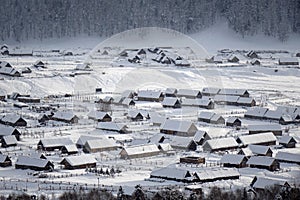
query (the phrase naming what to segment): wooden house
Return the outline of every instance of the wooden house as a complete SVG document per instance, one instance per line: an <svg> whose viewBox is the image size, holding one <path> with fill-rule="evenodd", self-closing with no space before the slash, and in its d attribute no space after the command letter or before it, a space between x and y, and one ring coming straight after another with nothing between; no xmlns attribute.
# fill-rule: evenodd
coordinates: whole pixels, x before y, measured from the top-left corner
<svg viewBox="0 0 300 200"><path fill-rule="evenodd" d="M78 150L75 144L67 144L69 145L64 145L61 149L61 153L64 154L72 155L73 154L77 154L78 152Z"/></svg>
<svg viewBox="0 0 300 200"><path fill-rule="evenodd" d="M6 135L8 136L3 136L1 140L1 147L8 148L6 147L17 146L17 140L15 136L13 135Z"/></svg>
<svg viewBox="0 0 300 200"><path fill-rule="evenodd" d="M20 77L21 75L21 73L14 68L8 67L0 67L0 74L1 74L14 77Z"/></svg>
<svg viewBox="0 0 300 200"><path fill-rule="evenodd" d="M237 102L240 97L239 96L229 95L217 94L219 95L215 95L214 98L214 102L221 105L238 105L238 103Z"/></svg>
<svg viewBox="0 0 300 200"><path fill-rule="evenodd" d="M180 163L184 163L195 164L205 164L205 159L204 157L188 156L186 157L180 157Z"/></svg>
<svg viewBox="0 0 300 200"><path fill-rule="evenodd" d="M217 95L220 91L220 89L218 88L211 88L205 87L207 88L203 88L202 93L203 96L213 96Z"/></svg>
<svg viewBox="0 0 300 200"><path fill-rule="evenodd" d="M86 153L93 153L107 151L111 151L116 150L118 149L120 145L119 145L112 139L110 139L103 137L102 138L87 140L84 145L83 150Z"/></svg>
<svg viewBox="0 0 300 200"><path fill-rule="evenodd" d="M163 93L160 91L146 90L142 90L138 92L137 97L139 101L146 101L155 102L159 102L163 101L164 97Z"/></svg>
<svg viewBox="0 0 300 200"><path fill-rule="evenodd" d="M248 126L249 134L256 134L260 133L271 132L275 135L277 136L281 136L282 134L282 129L280 125L278 124L261 124L257 125L250 125Z"/></svg>
<svg viewBox="0 0 300 200"><path fill-rule="evenodd" d="M230 62L234 63L238 63L240 60L237 56L233 55L229 57L228 57L227 61Z"/></svg>
<svg viewBox="0 0 300 200"><path fill-rule="evenodd" d="M33 65L34 67L39 68L46 68L45 63L40 60L37 60Z"/></svg>
<svg viewBox="0 0 300 200"><path fill-rule="evenodd" d="M179 89L177 92L177 97L182 97L194 99L197 98L202 98L202 95L200 90L184 89Z"/></svg>
<svg viewBox="0 0 300 200"><path fill-rule="evenodd" d="M161 152L155 144L143 144L141 145L137 145L125 147L123 147L119 154L122 159L126 159L139 158L155 156L159 154Z"/></svg>
<svg viewBox="0 0 300 200"><path fill-rule="evenodd" d="M178 90L175 88L167 88L165 91L165 96L168 97L176 97L177 95Z"/></svg>
<svg viewBox="0 0 300 200"><path fill-rule="evenodd" d="M0 167L7 167L12 166L12 162L9 156L7 155L0 154Z"/></svg>
<svg viewBox="0 0 300 200"><path fill-rule="evenodd" d="M17 130L19 129L13 128L15 127L0 124L0 138L1 140L4 136L8 136L12 135L15 136L18 141L20 140L21 133Z"/></svg>
<svg viewBox="0 0 300 200"><path fill-rule="evenodd" d="M10 113L6 114L4 116L0 116L0 123L11 126L15 127L16 126L27 126L27 122L20 116L14 113Z"/></svg>
<svg viewBox="0 0 300 200"><path fill-rule="evenodd" d="M145 119L142 113L138 110L129 110L127 116L127 118L131 119L133 121L143 121Z"/></svg>
<svg viewBox="0 0 300 200"><path fill-rule="evenodd" d="M279 123L282 125L286 125L290 124L295 123L295 122L292 116L290 115L285 114L281 115L281 116L279 120Z"/></svg>
<svg viewBox="0 0 300 200"><path fill-rule="evenodd" d="M54 151L55 149L60 150L65 146L68 145L72 145L73 143L73 141L69 138L62 137L58 138L45 138L40 140L37 145L37 149L40 149L46 151Z"/></svg>
<svg viewBox="0 0 300 200"><path fill-rule="evenodd" d="M198 121L207 122L205 123L220 124L225 124L225 120L221 115L211 112L204 111L200 112L200 113L198 117Z"/></svg>
<svg viewBox="0 0 300 200"><path fill-rule="evenodd" d="M251 108L247 109L247 110L244 116L246 118L260 119L264 118L265 114L268 110L268 108L258 107L255 107Z"/></svg>
<svg viewBox="0 0 300 200"><path fill-rule="evenodd" d="M256 190L257 191L262 191L266 190L271 187L278 186L285 188L289 188L291 187L287 180L280 179L268 177L259 177L255 176L250 184L250 186Z"/></svg>
<svg viewBox="0 0 300 200"><path fill-rule="evenodd" d="M239 106L243 106L252 107L256 105L256 102L253 98L249 97L239 97L237 101L237 105Z"/></svg>
<svg viewBox="0 0 300 200"><path fill-rule="evenodd" d="M280 169L280 163L275 158L264 156L251 156L247 162L247 165L252 168L266 169L270 171L275 171L279 169Z"/></svg>
<svg viewBox="0 0 300 200"><path fill-rule="evenodd" d="M124 100L123 98L122 105L130 107L128 106L135 106L135 103L133 99L129 98L125 98Z"/></svg>
<svg viewBox="0 0 300 200"><path fill-rule="evenodd" d="M183 106L187 106L203 108L208 109L214 109L215 105L214 101L211 99L189 99L185 98L180 101L182 101L181 105Z"/></svg>
<svg viewBox="0 0 300 200"><path fill-rule="evenodd" d="M246 147L247 148L242 148L238 153L239 155L243 155L249 158L250 157L254 155L259 156L267 156L272 157L273 153L272 149L268 146L260 145L255 145L251 144Z"/></svg>
<svg viewBox="0 0 300 200"><path fill-rule="evenodd" d="M41 99L40 101L40 98L30 97L19 97L16 99L20 102L27 103L40 103Z"/></svg>
<svg viewBox="0 0 300 200"><path fill-rule="evenodd" d="M225 89L221 89L218 94L223 95L237 96L244 97L249 97L250 94L249 94L248 90L244 89L235 89L223 88Z"/></svg>
<svg viewBox="0 0 300 200"><path fill-rule="evenodd" d="M59 163L65 166L63 167L66 169L72 170L77 169L95 168L97 163L97 161L92 155L88 155L82 154L81 155L71 156L66 157Z"/></svg>
<svg viewBox="0 0 300 200"><path fill-rule="evenodd" d="M126 125L114 122L100 122L98 123L96 128L99 129L109 131L113 131L121 133L128 133L127 127Z"/></svg>
<svg viewBox="0 0 300 200"><path fill-rule="evenodd" d="M37 171L43 171L47 170L47 171L55 169L53 163L46 159L34 158L27 156L18 156L17 160L15 164L15 168L18 169L29 169Z"/></svg>
<svg viewBox="0 0 300 200"><path fill-rule="evenodd" d="M237 169L233 168L217 168L219 169L213 168L202 168L204 169L200 169L195 172L195 176L198 178L194 181L196 182L205 183L210 182L214 182L220 180L226 180L239 179L240 175L239 171Z"/></svg>
<svg viewBox="0 0 300 200"><path fill-rule="evenodd" d="M278 64L281 65L299 65L299 62L298 58L294 57L289 57L291 58L281 58L278 60Z"/></svg>
<svg viewBox="0 0 300 200"><path fill-rule="evenodd" d="M205 139L207 136L207 132L202 130L198 130L195 134L193 140L195 141L197 145L202 145L204 143Z"/></svg>
<svg viewBox="0 0 300 200"><path fill-rule="evenodd" d="M221 159L220 162L221 163L222 163L224 167L230 167L241 168L246 167L247 157L243 155L231 154L224 154Z"/></svg>
<svg viewBox="0 0 300 200"><path fill-rule="evenodd" d="M261 65L261 61L257 59L253 60L250 62L252 66L253 65Z"/></svg>
<svg viewBox="0 0 300 200"><path fill-rule="evenodd" d="M204 151L206 151L210 152L226 150L235 149L239 146L235 139L233 137L229 137L227 138L223 138L213 139L205 141L203 145L202 146Z"/></svg>
<svg viewBox="0 0 300 200"><path fill-rule="evenodd" d="M92 111L88 113L88 119L91 119L98 122L111 122L112 120L112 118L108 113L100 111Z"/></svg>
<svg viewBox="0 0 300 200"><path fill-rule="evenodd" d="M170 120L168 119L162 124L160 128L160 132L163 133L173 135L184 136L189 137L194 136L197 131L197 128L194 123L193 123L189 121L174 120Z"/></svg>
<svg viewBox="0 0 300 200"><path fill-rule="evenodd" d="M242 123L242 121L237 117L232 116L230 117L226 120L226 126L239 127L241 127Z"/></svg>
<svg viewBox="0 0 300 200"><path fill-rule="evenodd" d="M182 169L174 167L163 167L165 168L161 168L153 170L150 174L150 178L155 178L168 180L182 182L188 183L189 182L193 182L196 178L192 173L185 169Z"/></svg>
<svg viewBox="0 0 300 200"><path fill-rule="evenodd" d="M171 147L175 149L179 149L187 151L195 151L197 149L197 145L195 141L194 141L192 137L184 137L178 136L174 136L170 138L170 143Z"/></svg>
<svg viewBox="0 0 300 200"><path fill-rule="evenodd" d="M275 158L280 162L293 163L300 165L300 157L299 153L295 152L297 153L293 153L280 151L276 154Z"/></svg>
<svg viewBox="0 0 300 200"><path fill-rule="evenodd" d="M59 111L55 113L54 114L51 118L53 120L62 122L67 123L74 124L78 123L79 119L72 111Z"/></svg>
<svg viewBox="0 0 300 200"><path fill-rule="evenodd" d="M162 106L165 108L181 108L181 102L178 98L174 97L165 97L163 101L162 102Z"/></svg>
<svg viewBox="0 0 300 200"><path fill-rule="evenodd" d="M286 148L293 148L295 147L297 142L294 137L286 135L284 136L279 137L279 140L278 138L279 145L281 145L285 147Z"/></svg>
<svg viewBox="0 0 300 200"><path fill-rule="evenodd" d="M247 52L246 56L252 59L258 59L259 57L257 53L255 51L251 50L252 51Z"/></svg>
<svg viewBox="0 0 300 200"><path fill-rule="evenodd" d="M244 146L251 145L249 144L264 145L266 146L275 145L277 140L273 133L272 132L268 132L266 133L261 133L250 135L244 135L240 136L237 138L237 142Z"/></svg>

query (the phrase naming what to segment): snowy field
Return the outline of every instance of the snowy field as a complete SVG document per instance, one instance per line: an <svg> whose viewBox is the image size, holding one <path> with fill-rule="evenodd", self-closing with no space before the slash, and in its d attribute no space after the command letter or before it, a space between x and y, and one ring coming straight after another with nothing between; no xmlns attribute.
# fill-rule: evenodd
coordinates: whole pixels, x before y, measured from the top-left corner
<svg viewBox="0 0 300 200"><path fill-rule="evenodd" d="M99 104L94 102L107 96L118 97L126 90L164 90L168 88L203 90L204 87L246 89L258 104L273 110L280 106L300 106L300 75L299 64L295 66L284 66L278 65L278 59L282 57L292 57L299 46L300 42L298 38L293 38L285 43L277 43L270 39L266 40L260 38L256 44L252 42L258 38L234 39L229 30L225 31L227 39L214 41L218 36L218 28L214 27L213 30L190 36L205 46L206 52L205 58L197 58L197 51L194 57L180 46L169 50L187 59L191 65L187 67L159 64L155 64L149 59L147 63L133 64L121 59L119 55L124 48L114 46L107 49L107 55L103 53L107 44L103 43L94 48L103 39L95 38L80 38L75 42L71 40L35 42L36 43L8 44L12 48L28 49L35 52L33 56L0 56L0 61L5 61L9 63L16 69L21 71L28 66L33 71L16 78L0 74L0 88L2 93L9 94L15 92L42 99L40 104L32 104L21 109L13 106L15 100L0 101L0 110L1 114L14 113L22 115L28 122L27 127L20 127L21 138L16 147L0 148L1 154L10 155L13 164L19 155L28 155L34 153L45 153L48 159L52 161L55 167L53 172L36 172L32 170L15 169L14 164L10 167L0 168L0 194L6 194L18 191L25 191L31 194L39 194L56 195L68 190L83 188L89 189L101 186L116 192L120 185L133 187L139 184L145 189L154 190L160 187L173 187L184 188L188 183L164 180L159 182L148 180L153 169L176 165L182 156L192 155L206 158L206 164L198 166L184 165L179 167L196 170L221 168L220 159L225 152L207 153L201 149L194 151L176 150L175 154L160 154L152 157L129 159L121 159L119 155L120 150L91 153L97 159L97 169L119 169L121 173L110 175L96 174L85 169L71 170L62 169L60 162L66 155L62 155L59 151L45 152L37 150L37 143L43 138L70 138L75 144L81 135L113 137L117 140L123 141L127 139L137 144L142 144L160 131L159 126L153 126L150 119L139 122L130 121L125 115L130 109L119 105L112 105L110 109L113 120L127 125L130 133L124 134L96 129L97 123L87 118L88 112L99 109ZM240 130L222 125L215 125L199 122L197 118L200 112L207 109L186 106L178 109L165 108L158 102L137 101L131 109L136 109L159 113L167 118L193 121L199 130L208 130L216 129L216 138L232 136L237 137L247 132L248 125L259 124L279 124L275 121L243 118L247 108L242 106L230 105L217 105L212 111L222 115L226 119L231 116L240 116L243 124ZM239 169L240 178L235 180L224 180L200 184L205 192L213 186L219 186L226 189L248 187L255 176L281 179L292 181L299 186L300 174L300 167L296 164L282 163L280 171L271 172L267 170L246 167ZM205 59L218 53L217 49L227 48L233 50L285 50L289 53L260 53L262 65L251 65L250 60L243 53L239 54L240 61L234 64L227 62L220 64L208 63ZM45 105L55 106L60 110L72 110L79 118L78 124L59 123L51 121L46 125L40 125L37 120L40 114L30 109L34 105L38 106ZM290 129L282 135L289 135L299 139L300 135L299 124L282 125L283 130ZM73 51L73 55L64 55L60 53L52 53L53 49ZM38 59L45 63L46 68L39 68L31 67ZM91 70L81 70L75 69L81 64L89 64ZM287 151L295 152L299 155L300 149L299 144ZM101 88L103 93L95 93L96 88ZM274 149L273 157L280 150ZM39 178L40 175L46 175L47 178ZM236 153L236 150L230 150L229 153ZM78 154L84 154L80 149ZM151 47L146 45L139 48ZM64 96L69 93L69 97Z"/></svg>

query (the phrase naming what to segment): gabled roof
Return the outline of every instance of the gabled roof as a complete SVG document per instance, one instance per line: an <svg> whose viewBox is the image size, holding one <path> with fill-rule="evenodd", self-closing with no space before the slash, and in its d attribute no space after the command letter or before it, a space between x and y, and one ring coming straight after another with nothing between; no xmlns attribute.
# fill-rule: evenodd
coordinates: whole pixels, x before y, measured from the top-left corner
<svg viewBox="0 0 300 200"><path fill-rule="evenodd" d="M88 117L89 117L102 120L104 117L109 116L108 113L100 111L96 111L94 110L88 113Z"/></svg>
<svg viewBox="0 0 300 200"><path fill-rule="evenodd" d="M214 94L215 95L219 93L220 89L218 88L211 88L205 87L207 88L203 88L202 93L207 94Z"/></svg>
<svg viewBox="0 0 300 200"><path fill-rule="evenodd" d="M98 139L99 137L92 136L88 135L81 135L77 141L76 144L79 145L83 146L86 142L88 140Z"/></svg>
<svg viewBox="0 0 300 200"><path fill-rule="evenodd" d="M238 101L239 97L240 96L228 95L219 94L215 96L214 99L217 103L217 101L220 102L229 102L236 103Z"/></svg>
<svg viewBox="0 0 300 200"><path fill-rule="evenodd" d="M177 103L181 103L178 101L180 100L174 97L165 97L163 101L162 100L162 105L165 106L173 106Z"/></svg>
<svg viewBox="0 0 300 200"><path fill-rule="evenodd" d="M292 62L298 62L299 64L299 62L298 58L294 57L282 57L284 58L279 58L279 62L289 62L287 63Z"/></svg>
<svg viewBox="0 0 300 200"><path fill-rule="evenodd" d="M16 130L18 129L13 128L15 127L9 126L8 126L0 124L0 135L12 135L12 133Z"/></svg>
<svg viewBox="0 0 300 200"><path fill-rule="evenodd" d="M212 180L221 178L234 177L239 177L240 175L240 174L237 169L233 168L217 168L219 169L211 168L205 168L196 172L197 176L199 177L200 181Z"/></svg>
<svg viewBox="0 0 300 200"><path fill-rule="evenodd" d="M251 156L247 162L248 165L254 165L267 166L271 166L275 160L274 158L267 156L252 156L252 158Z"/></svg>
<svg viewBox="0 0 300 200"><path fill-rule="evenodd" d="M245 115L257 117L263 117L268 110L268 108L258 107L255 107L247 109L247 113L246 111Z"/></svg>
<svg viewBox="0 0 300 200"><path fill-rule="evenodd" d="M3 136L3 139L7 145L17 144L17 140L15 136L13 135L6 135L8 136Z"/></svg>
<svg viewBox="0 0 300 200"><path fill-rule="evenodd" d="M242 121L237 117L233 116L229 116L231 117L228 117L226 122L229 123L233 123L237 120L238 120Z"/></svg>
<svg viewBox="0 0 300 200"><path fill-rule="evenodd" d="M250 149L252 153L257 154L265 154L269 151L273 152L272 151L271 148L269 146L259 145L255 145L251 144L246 147Z"/></svg>
<svg viewBox="0 0 300 200"><path fill-rule="evenodd" d="M172 151L173 149L169 143L162 143L158 145L161 149L163 151Z"/></svg>
<svg viewBox="0 0 300 200"><path fill-rule="evenodd" d="M200 141L203 137L204 138L207 133L207 132L203 130L199 130L195 133L194 137L194 141L198 141L196 142Z"/></svg>
<svg viewBox="0 0 300 200"><path fill-rule="evenodd" d="M69 145L64 145L64 147L67 151L68 152L78 152L78 150L75 144L67 144Z"/></svg>
<svg viewBox="0 0 300 200"><path fill-rule="evenodd" d="M248 127L249 131L280 131L282 130L280 125L278 124L259 124L255 125L249 125Z"/></svg>
<svg viewBox="0 0 300 200"><path fill-rule="evenodd" d="M4 163L8 156L6 155L0 154L0 163Z"/></svg>
<svg viewBox="0 0 300 200"><path fill-rule="evenodd" d="M125 125L114 122L100 122L98 123L96 128L99 129L108 130L119 131L123 130L126 126Z"/></svg>
<svg viewBox="0 0 300 200"><path fill-rule="evenodd" d="M230 137L226 138L222 138L207 140L203 145L203 146L207 146L207 145L213 150L215 149L230 148L238 147L238 143L236 141L233 137Z"/></svg>
<svg viewBox="0 0 300 200"><path fill-rule="evenodd" d="M194 126L195 126L192 122L188 121L175 120L171 120L170 119L166 120L161 126L160 129L167 130L175 131L180 132L188 132L191 127Z"/></svg>
<svg viewBox="0 0 300 200"><path fill-rule="evenodd" d="M236 164L241 164L241 163L245 158L245 156L244 155L230 154L224 154L221 159L220 161L221 163Z"/></svg>
<svg viewBox="0 0 300 200"><path fill-rule="evenodd" d="M68 120L68 121L73 119L74 117L78 117L71 111L60 111L56 112L53 116L53 118L59 119Z"/></svg>
<svg viewBox="0 0 300 200"><path fill-rule="evenodd" d="M275 158L279 160L288 161L290 161L300 163L300 154L296 153L292 153L280 151L276 154Z"/></svg>
<svg viewBox="0 0 300 200"><path fill-rule="evenodd" d="M207 106L212 102L213 102L212 100L208 99L189 99L185 98L187 99L182 99L182 105L191 106Z"/></svg>
<svg viewBox="0 0 300 200"><path fill-rule="evenodd" d="M173 147L188 148L191 143L193 142L193 138L191 137L187 137L173 136L175 137L171 137L170 141L170 145Z"/></svg>
<svg viewBox="0 0 300 200"><path fill-rule="evenodd" d="M105 137L101 138L88 140L86 141L85 146L89 146L91 150L92 149L104 148L113 147L118 147L119 145L112 139L104 138Z"/></svg>
<svg viewBox="0 0 300 200"><path fill-rule="evenodd" d="M248 92L246 89L231 89L225 88L227 89L221 89L219 93L219 94L224 95L232 95L241 96Z"/></svg>
<svg viewBox="0 0 300 200"><path fill-rule="evenodd" d="M173 167L163 167L165 168L161 168L153 170L150 175L151 176L166 178L181 180L183 180L191 176L190 172L189 171L185 169L181 169Z"/></svg>
<svg viewBox="0 0 300 200"><path fill-rule="evenodd" d="M256 180L252 186L253 188L260 189L267 189L265 188L270 187L276 185L284 186L285 185L289 183L286 180L270 178L268 177L269 178L263 177L256 177L257 180Z"/></svg>
<svg viewBox="0 0 300 200"><path fill-rule="evenodd" d="M47 165L50 161L46 160L48 159L33 158L28 156L24 156L20 155L19 157L18 155L18 158L16 162L16 165L20 165L31 166L42 168L46 167Z"/></svg>
<svg viewBox="0 0 300 200"><path fill-rule="evenodd" d="M239 140L241 141L243 145L255 144L268 142L272 142L276 141L276 138L272 132L265 132L267 133L262 133L249 135L245 135L239 136Z"/></svg>
<svg viewBox="0 0 300 200"><path fill-rule="evenodd" d="M122 102L122 104L126 105L130 105L133 101L134 104L134 100L130 98L125 98Z"/></svg>
<svg viewBox="0 0 300 200"><path fill-rule="evenodd" d="M155 112L151 112L149 113L150 117L150 122L153 123L162 124L166 121L166 117L159 114Z"/></svg>
<svg viewBox="0 0 300 200"><path fill-rule="evenodd" d="M237 101L237 103L244 104L251 104L254 99L251 97L239 97Z"/></svg>
<svg viewBox="0 0 300 200"><path fill-rule="evenodd" d="M191 96L196 97L200 94L199 93L201 94L201 91L199 90L185 89L180 89L177 91L177 95L180 96Z"/></svg>
<svg viewBox="0 0 300 200"><path fill-rule="evenodd" d="M203 119L211 120L210 119L216 114L213 112L202 111L202 113L201 111L198 117L198 118Z"/></svg>
<svg viewBox="0 0 300 200"><path fill-rule="evenodd" d="M177 93L177 89L175 88L168 88L165 90L165 94L173 94Z"/></svg>
<svg viewBox="0 0 300 200"><path fill-rule="evenodd" d="M142 113L138 110L129 110L127 116L127 117L131 118L135 118L140 115L140 116L144 117Z"/></svg>
<svg viewBox="0 0 300 200"><path fill-rule="evenodd" d="M281 144L287 144L291 141L294 140L296 143L296 140L291 136L286 135L279 137L278 142Z"/></svg>
<svg viewBox="0 0 300 200"><path fill-rule="evenodd" d="M265 118L279 120L283 114L281 111L277 110L268 110L264 115Z"/></svg>
<svg viewBox="0 0 300 200"><path fill-rule="evenodd" d="M62 146L69 145L73 144L73 141L69 138L65 138L62 137L58 138L53 138L41 139L40 142L45 147L53 147Z"/></svg>
<svg viewBox="0 0 300 200"><path fill-rule="evenodd" d="M129 156L134 155L149 153L160 152L160 151L157 146L158 145L152 144L141 144L143 145L139 145L124 147L123 150L125 150Z"/></svg>
<svg viewBox="0 0 300 200"><path fill-rule="evenodd" d="M21 116L18 115L14 113L7 113L9 114L5 114L5 115L1 117L0 115L0 120L4 122L8 122L13 124L16 123L20 118L21 120Z"/></svg>
<svg viewBox="0 0 300 200"><path fill-rule="evenodd" d="M97 163L97 161L92 155L80 154L82 155L72 156L65 157L61 163L64 161L65 161L71 165L72 166L77 166L81 165Z"/></svg>
<svg viewBox="0 0 300 200"><path fill-rule="evenodd" d="M158 99L162 94L162 92L161 91L147 90L142 90L138 92L138 97L149 98L153 98Z"/></svg>

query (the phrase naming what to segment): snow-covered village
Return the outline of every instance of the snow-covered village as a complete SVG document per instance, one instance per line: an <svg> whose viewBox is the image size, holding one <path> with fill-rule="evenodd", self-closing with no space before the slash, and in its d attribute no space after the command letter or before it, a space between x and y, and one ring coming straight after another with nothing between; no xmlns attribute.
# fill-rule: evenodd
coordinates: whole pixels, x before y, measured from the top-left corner
<svg viewBox="0 0 300 200"><path fill-rule="evenodd" d="M0 28L0 199L123 199L184 199L188 200L207 199L300 199L300 45L300 3L290 0L282 7L281 0L264 9L261 4L269 1L244 0L238 3L252 4L258 7L257 16L270 16L279 7L283 9L278 14L282 19L265 18L265 22L258 20L256 26L250 23L248 29L242 29L236 21L245 19L233 14L239 11L227 7L228 1L167 1L174 11L182 12L184 17L190 16L186 25L179 16L165 14L162 8L140 0L143 12L138 11L127 19L120 19L122 6L116 0L106 4L101 1L76 2L89 7L84 9L100 8L104 13L98 14L92 10L88 15L96 17L78 20L78 27L71 19L73 15L64 16L62 9L68 9L67 4L71 4L70 11L79 10L72 1L40 1L35 5L33 0L20 1L14 0L14 3L0 2L0 14L10 10L17 13L17 7L24 18L10 19L12 14L3 17ZM105 23L100 20L98 24L92 21L109 15L109 11L115 13L115 20L109 19ZM149 14L148 23L146 13L155 8L157 15L162 15L162 21L156 22L157 17ZM123 10L133 12L138 8L127 1ZM35 23L36 16L42 9L50 11ZM68 19L64 33L60 20ZM201 15L193 13L197 11L210 16L202 20ZM97 25L107 28L105 32L96 30ZM275 30L266 23L278 23ZM267 25L272 34L265 34ZM119 24L128 20L127 26ZM26 20L31 26L22 25ZM205 10L214 3L214 8ZM173 17L174 22L165 22ZM180 2L185 5L179 9ZM81 10L78 15L85 16Z"/></svg>

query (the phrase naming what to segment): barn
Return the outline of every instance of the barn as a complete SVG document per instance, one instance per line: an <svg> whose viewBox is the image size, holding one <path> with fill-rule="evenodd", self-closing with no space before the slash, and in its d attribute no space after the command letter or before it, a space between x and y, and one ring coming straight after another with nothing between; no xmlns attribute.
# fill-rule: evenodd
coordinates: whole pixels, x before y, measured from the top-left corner
<svg viewBox="0 0 300 200"><path fill-rule="evenodd" d="M266 156L251 156L247 162L247 165L252 168L255 168L266 169L270 171L275 171L279 169L280 169L280 165L278 161L274 158Z"/></svg>
<svg viewBox="0 0 300 200"><path fill-rule="evenodd" d="M19 156L15 164L15 168L18 169L29 169L37 171L43 171L45 170L50 171L54 169L54 167L53 163L46 159L34 158L27 156Z"/></svg>
<svg viewBox="0 0 300 200"><path fill-rule="evenodd" d="M95 168L97 163L97 161L92 155L88 155L82 154L81 155L71 156L66 157L59 163L65 166L63 167L66 169L72 170L77 169Z"/></svg>
<svg viewBox="0 0 300 200"><path fill-rule="evenodd" d="M243 155L231 154L224 154L221 159L220 162L225 167L230 167L241 168L246 167L247 157Z"/></svg>
<svg viewBox="0 0 300 200"><path fill-rule="evenodd" d="M11 126L15 127L16 126L27 126L27 122L20 116L17 114L13 113L10 113L0 116L0 123Z"/></svg>

